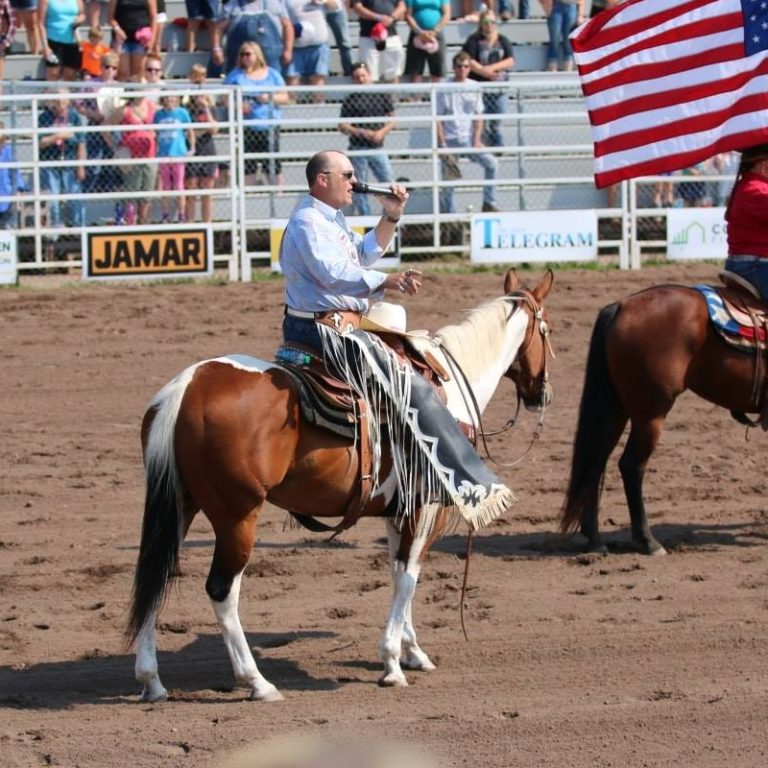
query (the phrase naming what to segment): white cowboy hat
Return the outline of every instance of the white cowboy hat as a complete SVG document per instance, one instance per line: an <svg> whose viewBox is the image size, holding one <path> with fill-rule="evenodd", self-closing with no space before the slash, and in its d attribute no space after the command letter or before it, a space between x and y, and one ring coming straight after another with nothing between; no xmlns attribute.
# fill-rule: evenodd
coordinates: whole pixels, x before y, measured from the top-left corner
<svg viewBox="0 0 768 768"><path fill-rule="evenodd" d="M372 303L366 315L362 315L360 326L362 330L390 333L401 336L408 336L415 335L422 336L427 335L427 331L406 331L406 309L401 305L388 302L381 301Z"/></svg>

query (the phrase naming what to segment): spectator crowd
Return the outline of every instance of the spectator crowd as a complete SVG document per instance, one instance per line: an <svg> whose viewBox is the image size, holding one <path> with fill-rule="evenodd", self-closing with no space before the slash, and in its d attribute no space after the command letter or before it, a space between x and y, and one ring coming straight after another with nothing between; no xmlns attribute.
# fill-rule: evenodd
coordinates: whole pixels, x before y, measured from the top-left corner
<svg viewBox="0 0 768 768"><path fill-rule="evenodd" d="M502 119L508 94L487 84L504 82L516 65L513 43L499 24L514 15L510 0L464 6L465 20L477 23L447 67L446 27L451 20L451 3L444 0L185 0L186 17L173 20L174 40L183 38L183 51L200 52L199 30L206 30L208 62L193 64L188 77L191 86L241 86L245 153L262 157L245 160L245 184L283 184L283 170L279 159L282 107L292 100L285 87L304 83L321 87L331 74L331 45L337 49L341 73L361 88L349 94L340 106L338 130L346 136L357 180L389 184L396 179L385 147L387 135L395 128L395 95L386 88L404 77L411 83L448 81L458 86L439 93L437 132L442 179L449 182L462 178L460 157L483 169L482 211L497 211L496 182L499 159L493 150L505 145ZM161 222L212 221L212 190L227 179L228 165L214 160L217 122L227 118L223 105L192 91L182 98L164 91L164 30L168 22L165 0L0 0L0 68L19 28L25 28L28 50L42 57L46 80L59 83L54 100L39 112L41 189L50 196L67 195L67 205L48 204L48 225L81 226L84 206L70 198L86 192L126 192L126 200L115 205L115 223L151 223L153 193L160 192ZM546 67L568 70L574 65L567 32L585 18L584 0L541 0L550 36ZM653 205L666 206L681 198L686 205L704 205L719 198L701 180L678 185L661 183L654 191ZM23 180L6 173L0 186L0 226L13 226L7 197L23 190ZM440 207L443 212L456 212L452 185L441 188ZM71 99L66 88L81 80L93 98ZM369 215L370 197L354 196L354 213ZM621 0L592 0L592 14ZM359 23L358 50L353 52L350 23ZM529 2L519 0L519 18L529 18ZM617 205L617 189L611 189L608 206ZM84 126L110 127L102 132L82 131ZM708 173L704 167L689 170L691 177ZM312 93L316 102L324 101L320 88ZM97 160L131 162L99 164Z"/></svg>

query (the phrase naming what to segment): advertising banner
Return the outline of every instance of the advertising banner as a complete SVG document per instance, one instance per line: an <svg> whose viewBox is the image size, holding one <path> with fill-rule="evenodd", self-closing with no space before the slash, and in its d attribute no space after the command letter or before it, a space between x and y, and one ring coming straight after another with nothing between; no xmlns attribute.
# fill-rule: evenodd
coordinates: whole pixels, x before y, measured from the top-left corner
<svg viewBox="0 0 768 768"><path fill-rule="evenodd" d="M597 259L597 216L595 210L557 210L544 211L474 214L471 219L471 261L477 263L499 263L581 261Z"/></svg>
<svg viewBox="0 0 768 768"><path fill-rule="evenodd" d="M213 274L213 241L211 228L202 224L175 224L166 226L152 225L127 230L122 227L107 227L85 233L83 237L83 278L89 280L198 277Z"/></svg>
<svg viewBox="0 0 768 768"><path fill-rule="evenodd" d="M667 256L670 260L703 259L725 259L727 255L726 224L724 219L725 207L710 207L708 208L670 208L667 213L667 235L668 245Z"/></svg>
<svg viewBox="0 0 768 768"><path fill-rule="evenodd" d="M16 285L18 281L17 240L16 236L6 232L0 232L0 284L7 285Z"/></svg>

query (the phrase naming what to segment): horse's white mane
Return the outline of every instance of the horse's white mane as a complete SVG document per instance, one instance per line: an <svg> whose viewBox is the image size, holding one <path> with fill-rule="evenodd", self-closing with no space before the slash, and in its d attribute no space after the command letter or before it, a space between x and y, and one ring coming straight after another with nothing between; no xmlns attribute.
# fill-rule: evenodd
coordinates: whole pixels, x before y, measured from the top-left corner
<svg viewBox="0 0 768 768"><path fill-rule="evenodd" d="M515 308L505 297L499 297L468 311L466 319L459 324L448 325L438 330L435 334L466 372L473 371L477 373L487 370L497 360L504 341L509 317Z"/></svg>

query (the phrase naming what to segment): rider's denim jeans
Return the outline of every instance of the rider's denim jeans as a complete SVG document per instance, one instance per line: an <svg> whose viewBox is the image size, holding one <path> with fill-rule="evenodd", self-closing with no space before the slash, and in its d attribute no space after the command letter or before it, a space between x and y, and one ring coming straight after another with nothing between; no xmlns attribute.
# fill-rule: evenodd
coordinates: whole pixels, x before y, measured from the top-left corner
<svg viewBox="0 0 768 768"><path fill-rule="evenodd" d="M725 263L725 269L742 277L754 286L758 291L764 300L768 302L768 258L756 258L752 259L732 259L728 258Z"/></svg>

